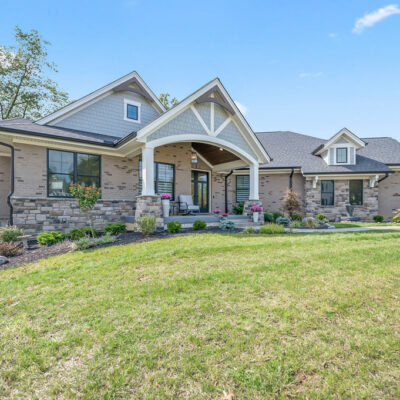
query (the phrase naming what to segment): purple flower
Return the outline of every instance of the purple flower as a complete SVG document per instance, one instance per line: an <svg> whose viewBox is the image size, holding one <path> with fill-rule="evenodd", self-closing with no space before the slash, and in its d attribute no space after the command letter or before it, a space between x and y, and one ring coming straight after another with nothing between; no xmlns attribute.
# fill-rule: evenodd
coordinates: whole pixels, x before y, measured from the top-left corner
<svg viewBox="0 0 400 400"><path fill-rule="evenodd" d="M262 210L263 209L259 206L256 205L252 206L250 210L253 212L261 212Z"/></svg>
<svg viewBox="0 0 400 400"><path fill-rule="evenodd" d="M221 212L221 210L219 209L215 209L212 211L216 214L222 213Z"/></svg>
<svg viewBox="0 0 400 400"><path fill-rule="evenodd" d="M171 194L167 193L164 193L160 194L161 199L171 199L172 195L171 197Z"/></svg>

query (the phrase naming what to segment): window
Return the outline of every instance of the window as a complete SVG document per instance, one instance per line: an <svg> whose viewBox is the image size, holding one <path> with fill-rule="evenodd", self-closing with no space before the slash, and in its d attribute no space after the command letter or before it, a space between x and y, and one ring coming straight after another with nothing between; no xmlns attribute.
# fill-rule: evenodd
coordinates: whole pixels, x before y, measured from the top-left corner
<svg viewBox="0 0 400 400"><path fill-rule="evenodd" d="M237 175L236 178L236 202L239 203L249 199L249 176L247 175Z"/></svg>
<svg viewBox="0 0 400 400"><path fill-rule="evenodd" d="M321 205L324 206L333 206L334 204L334 181L332 180L322 180L321 183Z"/></svg>
<svg viewBox="0 0 400 400"><path fill-rule="evenodd" d="M348 161L348 157L347 152L348 154L348 149L346 148L337 148L336 151L336 163L347 163Z"/></svg>
<svg viewBox="0 0 400 400"><path fill-rule="evenodd" d="M77 183L86 186L91 186L100 187L100 156L87 154L55 150L48 150L48 197L70 197L69 190L69 185L72 183Z"/></svg>
<svg viewBox="0 0 400 400"><path fill-rule="evenodd" d="M124 119L131 122L135 122L140 123L140 110L141 106L140 103L137 103L133 101L126 99L124 101L124 108L125 106L124 115Z"/></svg>
<svg viewBox="0 0 400 400"><path fill-rule="evenodd" d="M363 180L350 180L349 186L349 190L350 204L353 205L362 205L363 203Z"/></svg>
<svg viewBox="0 0 400 400"><path fill-rule="evenodd" d="M156 194L167 193L171 194L173 201L174 199L175 173L175 168L173 164L169 164L165 163L155 162L154 165L154 178L155 180L154 185L155 185L154 189ZM139 193L143 192L142 191L142 162L143 161L139 160Z"/></svg>

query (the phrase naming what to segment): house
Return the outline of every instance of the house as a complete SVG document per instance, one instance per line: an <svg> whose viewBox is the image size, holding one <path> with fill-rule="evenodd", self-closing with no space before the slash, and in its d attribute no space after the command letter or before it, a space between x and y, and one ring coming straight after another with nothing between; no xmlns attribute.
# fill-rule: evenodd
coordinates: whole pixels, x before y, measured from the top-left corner
<svg viewBox="0 0 400 400"><path fill-rule="evenodd" d="M251 205L262 205L265 211L280 211L285 190L289 187L297 192L303 206L303 214L311 217L321 212L333 219L347 215L346 205L354 205L354 215L370 220L376 213L390 217L395 209L400 208L400 143L390 138L360 138L345 128L328 140L290 132L254 132L218 78L211 81L167 111L137 72L133 72L36 121L25 119L0 120L0 217L23 227L29 232L44 230L66 230L87 225L87 217L81 214L76 201L69 196L68 188L70 183L101 186L102 196L94 211L96 225L100 227L106 223L146 215L154 215L162 224L160 193L170 193L173 201L177 201L180 194L190 194L202 213L210 213L215 207L231 212L236 203L245 202L244 213L248 214ZM173 211L178 211L174 203Z"/></svg>

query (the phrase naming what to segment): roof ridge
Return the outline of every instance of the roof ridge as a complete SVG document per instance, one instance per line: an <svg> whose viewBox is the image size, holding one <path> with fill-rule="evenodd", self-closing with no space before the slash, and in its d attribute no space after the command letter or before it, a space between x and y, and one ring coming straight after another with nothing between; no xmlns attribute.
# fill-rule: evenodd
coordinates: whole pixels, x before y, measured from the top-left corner
<svg viewBox="0 0 400 400"><path fill-rule="evenodd" d="M285 130L280 130L278 131L263 131L255 132L255 134L270 133L289 133L302 136L308 137L314 139L326 141L329 139L323 139L318 137L305 134L297 132Z"/></svg>

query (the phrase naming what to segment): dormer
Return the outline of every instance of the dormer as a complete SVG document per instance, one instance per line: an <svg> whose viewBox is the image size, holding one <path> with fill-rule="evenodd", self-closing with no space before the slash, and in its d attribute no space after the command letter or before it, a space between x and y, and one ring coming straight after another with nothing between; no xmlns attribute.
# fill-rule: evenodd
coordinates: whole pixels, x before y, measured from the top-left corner
<svg viewBox="0 0 400 400"><path fill-rule="evenodd" d="M322 145L313 152L314 155L319 156L329 165L356 165L356 151L366 146L365 142L358 137L346 128L343 128L323 145Z"/></svg>

